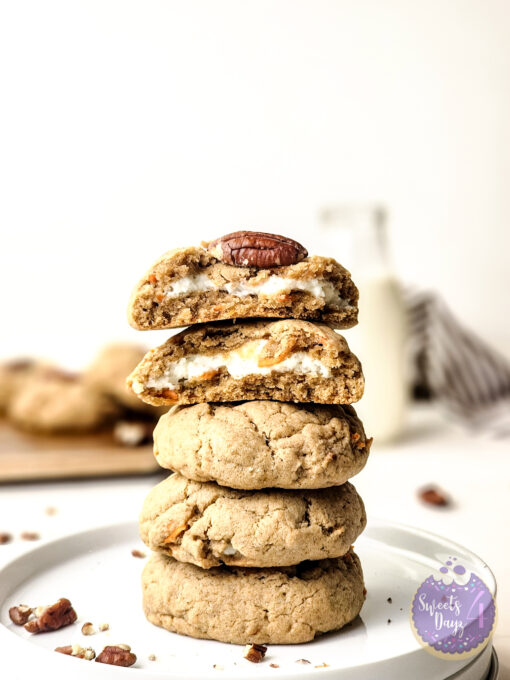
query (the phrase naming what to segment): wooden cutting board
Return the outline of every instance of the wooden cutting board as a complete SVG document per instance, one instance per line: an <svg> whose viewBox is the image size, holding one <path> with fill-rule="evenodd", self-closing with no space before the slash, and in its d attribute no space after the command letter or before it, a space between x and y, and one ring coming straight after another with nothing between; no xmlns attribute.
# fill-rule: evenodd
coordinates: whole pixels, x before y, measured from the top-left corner
<svg viewBox="0 0 510 680"><path fill-rule="evenodd" d="M16 430L4 421L0 421L0 482L6 482L125 475L151 474L160 469L156 461L150 444L133 448L122 447L116 443L111 432L80 435L35 435Z"/></svg>

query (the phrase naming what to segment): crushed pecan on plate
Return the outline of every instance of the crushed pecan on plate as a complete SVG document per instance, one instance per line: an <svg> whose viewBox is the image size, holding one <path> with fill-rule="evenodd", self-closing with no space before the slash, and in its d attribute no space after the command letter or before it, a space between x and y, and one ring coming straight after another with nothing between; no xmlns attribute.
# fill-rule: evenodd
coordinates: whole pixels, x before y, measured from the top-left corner
<svg viewBox="0 0 510 680"><path fill-rule="evenodd" d="M129 645L120 644L122 645L116 645L106 646L96 658L95 661L101 663L126 667L131 666L135 663L137 659L136 655L132 653Z"/></svg>
<svg viewBox="0 0 510 680"><path fill-rule="evenodd" d="M44 607L39 607L33 611L36 618L29 620L24 626L27 631L34 634L57 630L73 623L77 620L77 615L68 598L62 598L52 605Z"/></svg>

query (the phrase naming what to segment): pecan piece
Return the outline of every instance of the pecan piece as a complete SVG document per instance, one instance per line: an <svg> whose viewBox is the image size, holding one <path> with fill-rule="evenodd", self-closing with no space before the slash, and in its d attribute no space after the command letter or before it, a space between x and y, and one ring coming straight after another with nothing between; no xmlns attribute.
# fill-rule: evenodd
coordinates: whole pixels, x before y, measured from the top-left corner
<svg viewBox="0 0 510 680"><path fill-rule="evenodd" d="M82 627L81 630L82 634L86 636L93 635L96 633L92 623L90 622L85 622Z"/></svg>
<svg viewBox="0 0 510 680"><path fill-rule="evenodd" d="M68 645L55 648L54 652L55 651L63 654L68 655L87 660L91 660L95 658L95 652L91 647L85 648L82 647L78 644L74 644L72 645Z"/></svg>
<svg viewBox="0 0 510 680"><path fill-rule="evenodd" d="M227 264L239 266L262 268L270 268L278 266L286 266L295 264L305 258L308 254L306 249L299 243L289 238L280 235L251 231L238 231L226 235L207 244L207 250L212 253L214 257Z"/></svg>
<svg viewBox="0 0 510 680"><path fill-rule="evenodd" d="M243 656L248 660L253 663L260 663L263 659L267 651L267 647L263 645L254 643L255 644L247 645L245 647Z"/></svg>
<svg viewBox="0 0 510 680"><path fill-rule="evenodd" d="M448 497L436 487L430 487L423 489L419 492L419 496L422 501L427 504L436 506L441 507L445 507L450 505L450 501Z"/></svg>
<svg viewBox="0 0 510 680"><path fill-rule="evenodd" d="M37 618L30 621L24 626L27 631L34 634L56 630L76 622L77 615L70 602L67 598L61 598L55 604L41 608L41 611L36 612Z"/></svg>
<svg viewBox="0 0 510 680"><path fill-rule="evenodd" d="M12 541L12 536L10 533L6 532L0 532L0 545L8 543L11 541Z"/></svg>
<svg viewBox="0 0 510 680"><path fill-rule="evenodd" d="M20 604L20 605L9 608L9 616L12 622L16 625L20 626L26 624L33 612L33 608L26 605Z"/></svg>
<svg viewBox="0 0 510 680"><path fill-rule="evenodd" d="M96 662L125 667L131 666L135 663L137 659L136 655L131 652L129 645L114 645L110 646L106 646L99 655L95 659Z"/></svg>

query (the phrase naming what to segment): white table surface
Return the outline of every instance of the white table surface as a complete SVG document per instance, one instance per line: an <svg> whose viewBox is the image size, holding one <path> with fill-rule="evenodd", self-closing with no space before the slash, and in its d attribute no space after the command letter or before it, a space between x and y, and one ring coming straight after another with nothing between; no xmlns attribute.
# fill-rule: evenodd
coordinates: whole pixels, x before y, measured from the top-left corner
<svg viewBox="0 0 510 680"><path fill-rule="evenodd" d="M510 680L510 538L507 526L510 519L510 440L495 440L466 432L450 424L433 409L414 409L405 435L399 443L384 447L374 446L366 468L353 481L364 500L369 516L403 522L443 535L469 548L485 560L493 570L498 581L498 625L494 639L502 667L501 679ZM14 534L14 542L0 546L0 564L32 547L34 543L20 540L19 535L22 531L37 531L44 540L74 531L136 517L147 492L162 476L152 477L4 485L0 487L0 532L5 531ZM454 500L452 508L442 509L423 505L417 497L416 490L429 483L440 485ZM56 507L57 513L50 516L44 510L49 506Z"/></svg>

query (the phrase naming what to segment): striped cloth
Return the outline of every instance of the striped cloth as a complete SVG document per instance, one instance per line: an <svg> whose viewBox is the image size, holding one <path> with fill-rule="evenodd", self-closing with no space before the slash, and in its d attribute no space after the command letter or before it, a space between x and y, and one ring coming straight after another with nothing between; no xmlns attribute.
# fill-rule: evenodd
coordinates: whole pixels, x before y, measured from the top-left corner
<svg viewBox="0 0 510 680"><path fill-rule="evenodd" d="M498 437L510 436L510 362L473 333L465 328L458 322L442 299L436 295L426 292L406 291L405 296L409 315L411 356L414 373L414 382L415 395L437 400L450 417L471 429Z"/></svg>

